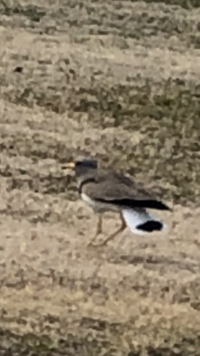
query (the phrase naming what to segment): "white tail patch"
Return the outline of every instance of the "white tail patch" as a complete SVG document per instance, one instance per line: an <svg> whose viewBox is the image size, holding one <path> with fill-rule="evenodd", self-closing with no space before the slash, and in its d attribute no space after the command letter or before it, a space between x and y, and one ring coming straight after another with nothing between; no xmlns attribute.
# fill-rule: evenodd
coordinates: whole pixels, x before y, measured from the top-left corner
<svg viewBox="0 0 200 356"><path fill-rule="evenodd" d="M122 214L127 225L131 231L132 232L136 234L141 235L155 231L160 231L166 228L167 227L163 222L158 219L157 219L152 216L144 209L139 209L135 210L128 208L130 209L124 209L122 210Z"/></svg>

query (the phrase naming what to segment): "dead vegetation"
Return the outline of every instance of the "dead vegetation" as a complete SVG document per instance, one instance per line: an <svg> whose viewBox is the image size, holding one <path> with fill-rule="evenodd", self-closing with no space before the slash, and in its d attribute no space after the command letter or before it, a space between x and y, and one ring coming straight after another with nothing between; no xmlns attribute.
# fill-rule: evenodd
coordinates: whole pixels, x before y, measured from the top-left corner
<svg viewBox="0 0 200 356"><path fill-rule="evenodd" d="M200 188L199 141L200 87L198 78L200 73L200 28L199 24L200 12L198 1L113 1L87 0L54 2L49 0L0 1L0 75L1 89L0 112L0 178L1 198L0 287L1 291L0 308L0 351L15 354L62 355L125 355L129 356L144 355L197 355L200 345L200 298L199 201ZM61 168L61 163L79 154L92 152L105 165L114 164L117 168L125 170L166 198L174 208L173 215L164 217L169 223L169 230L166 234L140 238L133 236L127 231L105 249L89 250L86 246L93 233L95 217L83 203L79 203L73 176L65 176ZM118 223L117 217L108 215L105 224L105 235Z"/></svg>

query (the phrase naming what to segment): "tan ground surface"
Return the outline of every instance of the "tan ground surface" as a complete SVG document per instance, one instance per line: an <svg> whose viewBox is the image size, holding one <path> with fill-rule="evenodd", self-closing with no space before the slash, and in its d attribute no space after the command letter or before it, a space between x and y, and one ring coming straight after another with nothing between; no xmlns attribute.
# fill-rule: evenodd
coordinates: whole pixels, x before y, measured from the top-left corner
<svg viewBox="0 0 200 356"><path fill-rule="evenodd" d="M82 0L57 2L49 0L19 0L0 3L0 83L1 87L0 110L0 288L0 354L7 350L14 355L42 355L128 355L200 355L200 230L199 226L200 162L200 101L200 9L197 2L171 1L167 4L152 2ZM78 199L73 176L63 174L61 163L81 153L94 153L104 165L113 164L150 186L170 204L174 206L174 213L162 215L169 224L168 232L147 237L135 237L127 230L106 248L90 249L86 246L94 232L96 220L92 212ZM117 216L109 215L105 217L105 235L115 229L118 223Z"/></svg>

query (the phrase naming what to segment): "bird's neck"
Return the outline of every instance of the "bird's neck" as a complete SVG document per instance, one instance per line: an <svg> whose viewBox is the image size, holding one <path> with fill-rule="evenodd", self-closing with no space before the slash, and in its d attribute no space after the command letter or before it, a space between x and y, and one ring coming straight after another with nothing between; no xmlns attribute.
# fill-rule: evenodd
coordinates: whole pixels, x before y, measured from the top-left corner
<svg viewBox="0 0 200 356"><path fill-rule="evenodd" d="M77 177L78 186L78 190L79 194L81 194L83 189L83 187L84 187L89 183L93 183L95 182L95 178L94 174L89 173L81 177Z"/></svg>

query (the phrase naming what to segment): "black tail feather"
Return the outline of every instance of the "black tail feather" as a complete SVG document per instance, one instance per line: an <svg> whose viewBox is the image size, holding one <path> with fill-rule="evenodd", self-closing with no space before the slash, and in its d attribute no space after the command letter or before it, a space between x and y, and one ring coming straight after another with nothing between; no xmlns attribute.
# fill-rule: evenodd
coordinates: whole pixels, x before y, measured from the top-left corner
<svg viewBox="0 0 200 356"><path fill-rule="evenodd" d="M163 223L159 221L154 220L150 220L142 224L137 226L137 229L141 230L145 232L161 231L163 228Z"/></svg>
<svg viewBox="0 0 200 356"><path fill-rule="evenodd" d="M165 204L160 201L147 199L140 200L134 199L105 199L101 198L103 199L98 199L98 201L106 203L114 204L122 207L133 208L145 208L150 209L165 210L172 211L172 209Z"/></svg>

